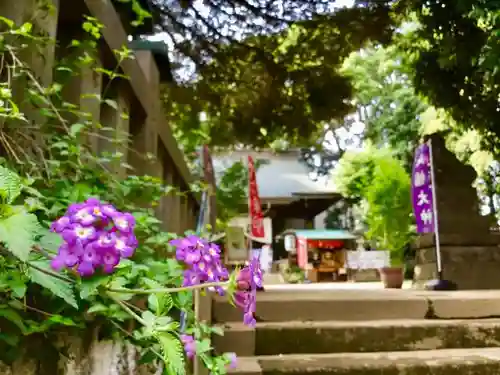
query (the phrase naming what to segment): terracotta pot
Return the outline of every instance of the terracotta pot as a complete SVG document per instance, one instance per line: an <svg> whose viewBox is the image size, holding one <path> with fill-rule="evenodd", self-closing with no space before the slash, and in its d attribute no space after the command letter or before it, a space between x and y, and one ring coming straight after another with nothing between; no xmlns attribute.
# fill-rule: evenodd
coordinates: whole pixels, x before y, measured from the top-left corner
<svg viewBox="0 0 500 375"><path fill-rule="evenodd" d="M402 288L404 280L404 269L401 267L387 267L379 269L379 271L381 280L385 288L398 289Z"/></svg>

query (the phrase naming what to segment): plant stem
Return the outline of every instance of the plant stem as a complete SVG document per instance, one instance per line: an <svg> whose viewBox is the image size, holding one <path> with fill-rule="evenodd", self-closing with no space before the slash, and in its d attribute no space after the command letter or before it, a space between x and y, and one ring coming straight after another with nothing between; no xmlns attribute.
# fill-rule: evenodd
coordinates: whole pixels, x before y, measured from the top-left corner
<svg viewBox="0 0 500 375"><path fill-rule="evenodd" d="M224 286L228 285L228 282L213 282L211 283L205 283L182 287L163 288L153 289L138 289L116 288L109 288L108 291L117 293L140 294L147 294L168 293L172 293L200 289L219 286Z"/></svg>
<svg viewBox="0 0 500 375"><path fill-rule="evenodd" d="M108 297L111 299L116 303L126 312L132 317L144 326L147 326L147 323L138 315L130 308L120 300L117 298L111 293L107 293Z"/></svg>
<svg viewBox="0 0 500 375"><path fill-rule="evenodd" d="M57 273L50 270L39 267L30 262L27 262L28 266L29 266L45 274L56 278L65 282L74 283L74 280L71 279Z"/></svg>

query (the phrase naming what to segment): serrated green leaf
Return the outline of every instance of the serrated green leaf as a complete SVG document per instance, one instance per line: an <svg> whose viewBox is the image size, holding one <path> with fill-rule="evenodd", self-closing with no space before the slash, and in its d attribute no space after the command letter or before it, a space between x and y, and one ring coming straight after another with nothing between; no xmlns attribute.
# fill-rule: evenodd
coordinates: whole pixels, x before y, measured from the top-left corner
<svg viewBox="0 0 500 375"><path fill-rule="evenodd" d="M20 194L22 190L22 181L20 177L14 172L7 168L0 166L0 195L5 199L6 203L12 203Z"/></svg>
<svg viewBox="0 0 500 375"><path fill-rule="evenodd" d="M49 290L55 295L62 299L75 308L78 308L74 290L72 284L45 273L35 268L29 268L29 275L32 281L44 287ZM49 272L52 272L50 268L49 262L44 260L30 262L34 265L34 266L41 269L45 269Z"/></svg>
<svg viewBox="0 0 500 375"><path fill-rule="evenodd" d="M11 253L23 261L27 261L32 248L35 243L34 238L40 231L41 227L36 216L25 212L19 212L0 221L0 240Z"/></svg>
<svg viewBox="0 0 500 375"><path fill-rule="evenodd" d="M61 245L63 241L62 242L62 238L59 234L46 231L42 237L38 241L41 248L47 251L52 253L56 253Z"/></svg>
<svg viewBox="0 0 500 375"><path fill-rule="evenodd" d="M162 353L166 368L169 374L176 375L186 375L186 370L184 353L184 349L182 344L179 339L170 333L166 332L163 332L158 334L157 338L162 348Z"/></svg>

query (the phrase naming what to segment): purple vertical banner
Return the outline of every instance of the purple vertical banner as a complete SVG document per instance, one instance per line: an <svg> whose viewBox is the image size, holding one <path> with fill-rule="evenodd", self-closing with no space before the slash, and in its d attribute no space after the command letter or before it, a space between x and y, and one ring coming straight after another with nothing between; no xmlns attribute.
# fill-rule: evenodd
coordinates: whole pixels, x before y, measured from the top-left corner
<svg viewBox="0 0 500 375"><path fill-rule="evenodd" d="M435 231L434 224L432 178L431 170L430 149L429 144L425 143L416 148L412 176L412 200L416 223L418 233L432 233Z"/></svg>

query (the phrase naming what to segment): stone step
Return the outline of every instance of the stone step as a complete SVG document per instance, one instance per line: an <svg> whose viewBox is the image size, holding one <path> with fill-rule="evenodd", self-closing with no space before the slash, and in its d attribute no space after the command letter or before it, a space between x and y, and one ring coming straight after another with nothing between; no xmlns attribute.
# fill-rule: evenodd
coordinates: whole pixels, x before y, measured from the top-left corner
<svg viewBox="0 0 500 375"><path fill-rule="evenodd" d="M398 319L422 319L429 316L458 319L465 318L473 318L500 317L500 300L496 291L456 291L452 292L436 291L402 290L385 290L330 290L309 292L305 291L267 291L257 295L257 315L261 322L311 321L352 321ZM242 317L241 311L228 303L226 298L215 296L213 302L212 316L214 322L224 323L241 321Z"/></svg>
<svg viewBox="0 0 500 375"><path fill-rule="evenodd" d="M480 375L495 375L500 373L500 348L481 348L479 349L448 349L421 351L398 352L362 353L322 354L310 355L301 354L295 355L264 356L254 357L240 357L237 368L230 371L231 374L246 375L277 375L282 374L307 375L324 374L347 375Z"/></svg>
<svg viewBox="0 0 500 375"><path fill-rule="evenodd" d="M225 336L213 336L213 344L218 352L234 352L240 356L292 354L307 354L357 352L380 352L492 347L500 347L500 319L486 319L484 320L385 320L353 322L347 321L305 322L301 321L258 323L255 329L249 328L241 323L231 323L223 325Z"/></svg>

